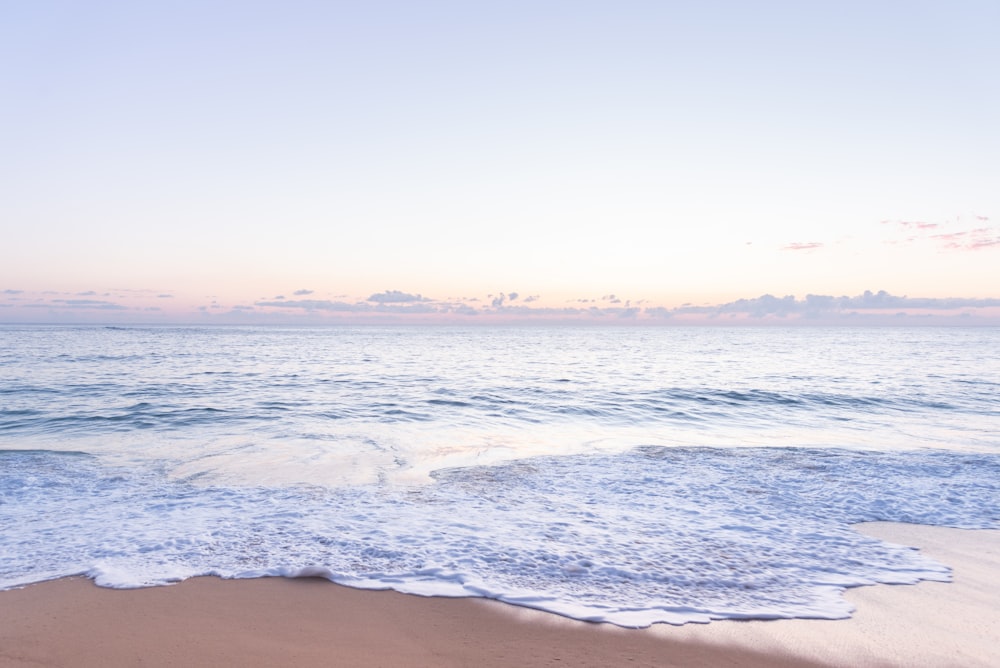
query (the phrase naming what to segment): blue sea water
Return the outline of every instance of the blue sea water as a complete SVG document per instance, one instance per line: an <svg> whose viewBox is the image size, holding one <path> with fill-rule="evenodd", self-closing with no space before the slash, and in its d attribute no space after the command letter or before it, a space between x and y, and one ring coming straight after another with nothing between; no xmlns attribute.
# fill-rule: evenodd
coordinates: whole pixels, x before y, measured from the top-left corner
<svg viewBox="0 0 1000 668"><path fill-rule="evenodd" d="M240 577L320 575L347 585L431 595L485 596L578 618L634 626L731 618L842 618L852 611L841 595L846 586L950 579L950 570L914 550L865 537L850 528L854 522L885 520L974 528L1000 527L1000 330L993 328L598 328L568 327L116 328L68 327L0 327L0 589L81 573L110 588L163 585L201 574Z"/></svg>

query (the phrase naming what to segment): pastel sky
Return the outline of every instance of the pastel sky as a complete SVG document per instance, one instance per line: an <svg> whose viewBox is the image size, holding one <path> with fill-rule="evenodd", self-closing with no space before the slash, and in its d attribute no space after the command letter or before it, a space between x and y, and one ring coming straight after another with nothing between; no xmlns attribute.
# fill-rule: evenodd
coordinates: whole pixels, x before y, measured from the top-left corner
<svg viewBox="0 0 1000 668"><path fill-rule="evenodd" d="M0 1L0 322L299 322L575 320L591 322L1000 322L1000 1L833 1L399 2L272 1Z"/></svg>

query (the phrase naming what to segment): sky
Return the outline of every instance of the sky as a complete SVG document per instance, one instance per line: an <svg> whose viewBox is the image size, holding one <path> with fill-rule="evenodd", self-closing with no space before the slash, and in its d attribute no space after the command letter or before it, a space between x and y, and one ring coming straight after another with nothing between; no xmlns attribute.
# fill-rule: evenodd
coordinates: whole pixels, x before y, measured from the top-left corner
<svg viewBox="0 0 1000 668"><path fill-rule="evenodd" d="M835 1L397 2L275 1L71 2L0 0L0 322L219 323L425 322L768 323L1000 323L1000 2L985 1Z"/></svg>

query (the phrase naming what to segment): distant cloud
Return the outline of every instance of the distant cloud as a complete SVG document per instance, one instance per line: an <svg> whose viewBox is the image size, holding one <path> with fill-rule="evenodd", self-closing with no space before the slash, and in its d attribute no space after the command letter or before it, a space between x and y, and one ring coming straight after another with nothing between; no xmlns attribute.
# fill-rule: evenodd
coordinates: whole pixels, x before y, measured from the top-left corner
<svg viewBox="0 0 1000 668"><path fill-rule="evenodd" d="M1000 308L1000 299L938 298L914 298L892 295L884 291L872 292L866 290L863 294L851 297L807 294L801 301L790 294L781 298L768 294L750 299L743 299L715 306L685 306L672 310L676 314L694 314L714 316L740 314L753 318L801 316L812 318L847 314L855 311L884 312L889 310L952 311L968 308ZM648 314L653 309L645 309Z"/></svg>
<svg viewBox="0 0 1000 668"><path fill-rule="evenodd" d="M418 295L414 296L420 301L414 300L399 301L392 298L390 292L390 299L386 301L369 300L354 303L332 300L305 300L263 301L255 302L255 306L263 308L290 309L296 309L308 312L322 312L348 314L440 314L457 312L458 306L431 303Z"/></svg>
<svg viewBox="0 0 1000 668"><path fill-rule="evenodd" d="M121 293L122 295L143 296L155 295L163 292L163 289L153 289L145 288L141 289L123 288L112 288L111 291L117 293ZM111 293L106 292L103 294L107 295Z"/></svg>
<svg viewBox="0 0 1000 668"><path fill-rule="evenodd" d="M630 307L626 308L620 307L605 307L591 306L584 311L580 310L591 317L597 319L617 318L620 319L637 319L642 313L642 309L635 307Z"/></svg>
<svg viewBox="0 0 1000 668"><path fill-rule="evenodd" d="M782 247L782 250L798 251L819 249L825 245L821 242L794 242Z"/></svg>
<svg viewBox="0 0 1000 668"><path fill-rule="evenodd" d="M935 243L944 250L959 251L976 251L1000 246L1000 228L981 225L989 220L988 216L977 215L973 216L957 216L943 223L919 221L895 220L883 220L881 224L893 226L906 235L899 239L887 240L887 244L912 243L924 238ZM974 221L974 228L968 223Z"/></svg>
<svg viewBox="0 0 1000 668"><path fill-rule="evenodd" d="M255 306L260 307L266 307L286 309L302 309L308 311L353 312L362 312L371 311L373 307L368 304L353 304L344 302L327 300L283 300L281 301L263 301L255 302Z"/></svg>
<svg viewBox="0 0 1000 668"><path fill-rule="evenodd" d="M453 307L450 311L452 313L465 316L477 316L481 313L473 308L464 304L460 304Z"/></svg>
<svg viewBox="0 0 1000 668"><path fill-rule="evenodd" d="M414 295L396 290L388 290L381 293L374 294L368 297L366 301L385 304L392 303L405 303L429 301L418 294Z"/></svg>
<svg viewBox="0 0 1000 668"><path fill-rule="evenodd" d="M173 294L162 293L164 294L159 294L158 293L157 298L163 299L174 298Z"/></svg>
<svg viewBox="0 0 1000 668"><path fill-rule="evenodd" d="M610 292L595 298L568 299L564 307L539 306L539 295L522 296L518 293L493 293L484 301L476 297L436 299L392 289L363 299L352 298L304 299L267 298L249 304L206 298L202 306L190 305L188 313L215 322L306 323L341 322L364 323L443 323L478 322L531 323L710 324L839 324L1000 324L1000 295L996 298L930 298L893 295L885 291L867 291L853 296L813 294L803 296L767 294L718 304L689 303L673 308L645 300L631 300ZM40 292L7 289L2 291L3 321L52 322L162 322L179 317L177 313L154 316L153 298L173 296L149 293L142 302L138 298L106 299L68 295L46 296ZM979 227L951 239L955 243L969 243L969 236L980 231Z"/></svg>
<svg viewBox="0 0 1000 668"><path fill-rule="evenodd" d="M977 250L996 246L1000 246L1000 230L985 227L967 231L932 235L929 237L942 243L945 248L957 250Z"/></svg>
<svg viewBox="0 0 1000 668"><path fill-rule="evenodd" d="M765 294L757 298L743 299L721 305L705 306L683 306L672 310L676 314L718 315L738 313L747 315L756 318L772 315L784 317L793 313L799 312L801 303L796 301L795 297L791 295L779 298L769 294Z"/></svg>
<svg viewBox="0 0 1000 668"><path fill-rule="evenodd" d="M64 308L83 309L112 310L128 310L128 307L115 303L103 300L81 299L53 299L47 305Z"/></svg>
<svg viewBox="0 0 1000 668"><path fill-rule="evenodd" d="M293 292L293 296L305 296L310 295L314 293L314 291L310 289L300 289Z"/></svg>
<svg viewBox="0 0 1000 668"><path fill-rule="evenodd" d="M914 298L903 296L895 296L883 291L875 293L867 291L861 295L851 298L841 297L840 307L869 308L915 308L939 310L948 310L966 308L1000 307L1000 298Z"/></svg>
<svg viewBox="0 0 1000 668"><path fill-rule="evenodd" d="M589 310L575 307L554 308L544 307L529 307L524 305L508 306L502 311L505 316L522 316L526 318L564 318L579 319L579 317L588 315Z"/></svg>
<svg viewBox="0 0 1000 668"><path fill-rule="evenodd" d="M515 292L509 292L507 296L510 301L516 301L519 297L519 293Z"/></svg>
<svg viewBox="0 0 1000 668"><path fill-rule="evenodd" d="M446 313L450 312L450 307L446 305L439 305L427 303L423 302L397 304L393 303L387 304L378 304L375 310L382 313L407 314L423 314Z"/></svg>
<svg viewBox="0 0 1000 668"><path fill-rule="evenodd" d="M77 296L96 296L97 294L98 293L92 290L81 292L76 293Z"/></svg>
<svg viewBox="0 0 1000 668"><path fill-rule="evenodd" d="M891 224L893 223L900 227L907 229L924 230L930 230L939 228L942 224L920 221L907 221L903 220L893 221L883 220L882 224Z"/></svg>
<svg viewBox="0 0 1000 668"><path fill-rule="evenodd" d="M644 311L647 316L658 319L665 319L672 318L675 314L676 310L663 307L647 307Z"/></svg>

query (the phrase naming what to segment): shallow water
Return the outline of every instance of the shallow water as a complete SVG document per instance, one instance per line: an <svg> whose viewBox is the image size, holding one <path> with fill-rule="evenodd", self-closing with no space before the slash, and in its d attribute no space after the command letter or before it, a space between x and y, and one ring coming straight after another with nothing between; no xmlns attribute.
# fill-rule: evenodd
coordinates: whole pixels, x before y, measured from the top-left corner
<svg viewBox="0 0 1000 668"><path fill-rule="evenodd" d="M948 578L948 569L910 550L861 536L849 528L854 521L886 520L985 528L1000 522L1000 329L446 328L130 328L0 327L0 588L81 572L115 588L161 584L207 573L231 577L319 574L347 584L427 594L487 596L575 617L635 626L737 617L843 617L851 610L839 595L844 586Z"/></svg>

